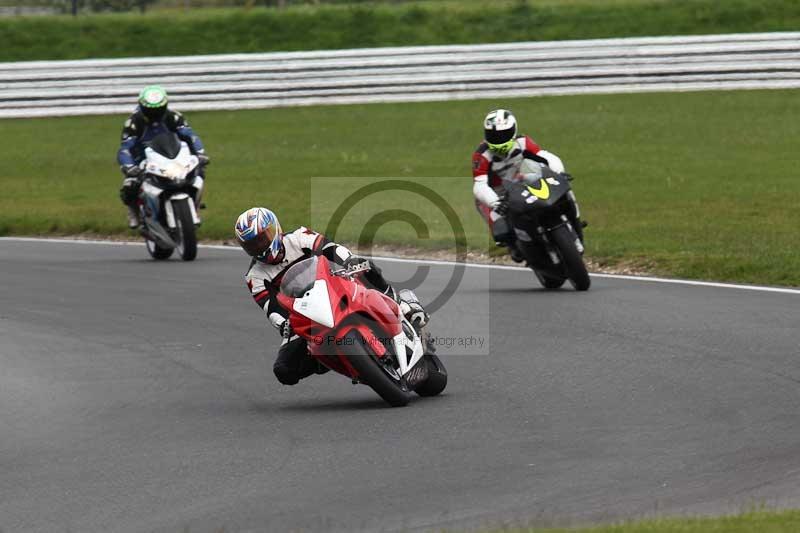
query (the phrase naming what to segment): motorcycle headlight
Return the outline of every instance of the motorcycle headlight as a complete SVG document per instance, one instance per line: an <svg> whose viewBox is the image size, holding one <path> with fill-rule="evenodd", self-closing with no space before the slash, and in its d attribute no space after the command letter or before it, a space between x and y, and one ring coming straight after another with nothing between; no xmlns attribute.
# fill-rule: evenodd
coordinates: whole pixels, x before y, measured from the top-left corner
<svg viewBox="0 0 800 533"><path fill-rule="evenodd" d="M185 174L185 170L183 166L177 163L172 163L162 170L164 170L163 174L164 176L174 180L179 180L183 178Z"/></svg>

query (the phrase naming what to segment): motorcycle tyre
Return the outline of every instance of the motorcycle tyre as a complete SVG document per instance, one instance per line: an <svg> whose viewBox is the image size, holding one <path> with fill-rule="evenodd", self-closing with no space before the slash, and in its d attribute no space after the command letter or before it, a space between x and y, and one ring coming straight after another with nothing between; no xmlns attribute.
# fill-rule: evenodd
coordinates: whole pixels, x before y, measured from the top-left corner
<svg viewBox="0 0 800 533"><path fill-rule="evenodd" d="M195 227L188 203L190 199L173 203L177 228L179 245L177 250L184 261L191 261L195 259L197 254L197 241Z"/></svg>
<svg viewBox="0 0 800 533"><path fill-rule="evenodd" d="M393 407L401 407L407 405L413 396L403 385L391 377L382 369L381 365L363 342L357 332L351 331L344 336L344 347L347 351L348 361L358 374L358 380L369 386L383 399Z"/></svg>
<svg viewBox="0 0 800 533"><path fill-rule="evenodd" d="M543 273L533 270L537 278L540 283L545 289L552 290L561 288L566 281L566 278L558 277L553 277Z"/></svg>
<svg viewBox="0 0 800 533"><path fill-rule="evenodd" d="M428 369L428 378L414 390L419 396L426 397L435 396L441 393L446 387L448 379L448 374L441 360L435 354L427 354L422 357Z"/></svg>
<svg viewBox="0 0 800 533"><path fill-rule="evenodd" d="M146 238L145 241L147 250L150 256L155 260L165 260L170 258L174 250L173 248L166 248L160 247L153 239Z"/></svg>
<svg viewBox="0 0 800 533"><path fill-rule="evenodd" d="M590 288L591 282L589 275L581 254L575 244L576 236L565 224L554 229L550 234L551 239L557 248L568 278L573 286L577 291L585 291Z"/></svg>

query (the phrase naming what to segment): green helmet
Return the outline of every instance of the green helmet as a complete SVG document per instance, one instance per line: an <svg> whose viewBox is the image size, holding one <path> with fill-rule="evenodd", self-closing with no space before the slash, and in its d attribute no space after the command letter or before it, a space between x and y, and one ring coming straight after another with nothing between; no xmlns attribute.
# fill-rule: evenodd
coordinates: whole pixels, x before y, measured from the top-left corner
<svg viewBox="0 0 800 533"><path fill-rule="evenodd" d="M166 112L168 100L167 92L160 85L151 85L142 89L139 95L138 101L139 107L146 118L151 122L160 121Z"/></svg>

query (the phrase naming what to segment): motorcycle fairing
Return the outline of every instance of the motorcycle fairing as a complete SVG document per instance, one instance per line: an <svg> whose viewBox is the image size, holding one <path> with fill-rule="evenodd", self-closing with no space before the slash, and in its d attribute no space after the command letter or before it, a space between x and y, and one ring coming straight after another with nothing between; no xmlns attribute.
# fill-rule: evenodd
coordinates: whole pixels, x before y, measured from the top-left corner
<svg viewBox="0 0 800 533"><path fill-rule="evenodd" d="M520 200L526 204L535 204L541 207L550 207L558 203L563 197L571 191L570 186L566 180L557 180L551 177L546 178L542 177L531 181L524 181L524 187L512 187L511 190L516 192L520 196Z"/></svg>
<svg viewBox="0 0 800 533"><path fill-rule="evenodd" d="M292 306L295 311L309 319L330 328L334 327L334 320L331 306L331 302L326 281L322 279L317 279L312 287L303 297L295 298Z"/></svg>
<svg viewBox="0 0 800 533"><path fill-rule="evenodd" d="M161 196L164 190L153 183L149 180L145 180L142 184L140 197L142 202L144 226L148 234L162 246L174 247L178 245L167 230L177 228L174 212L173 202L186 201L195 223L199 222L193 202L187 193L174 193L163 202L164 218L166 223L166 229L159 221L161 210Z"/></svg>
<svg viewBox="0 0 800 533"><path fill-rule="evenodd" d="M143 231L149 235L160 245L166 247L175 247L176 243L168 231L159 221L161 214L161 201L160 197L164 190L154 184L149 180L145 180L142 184L140 191L140 200L142 205L143 217ZM170 202L165 202L164 207L165 212L164 214L167 221L171 216L174 226L174 214L172 210L172 206Z"/></svg>
<svg viewBox="0 0 800 533"><path fill-rule="evenodd" d="M565 204L569 202L570 198L574 198L569 181L549 176L523 175L521 180L508 186L509 212L508 217L514 230L518 245L532 268L544 271L552 275L561 275L561 260L550 244L549 232L558 227L566 225L572 228L569 218L564 214ZM548 194L543 194L546 188Z"/></svg>
<svg viewBox="0 0 800 533"><path fill-rule="evenodd" d="M368 344L375 355L380 358L389 353L394 354L401 375L407 374L421 359L424 353L421 341L412 326L403 327L404 319L395 301L377 291L368 289L355 281L330 274L330 262L324 256L308 259L317 261L316 280L302 295L291 297L281 291L278 295L278 301L285 307L293 310L297 313L291 317L293 330L308 341L308 351L330 368L352 377L358 377L353 369L345 367L335 350L335 343L353 331Z"/></svg>
<svg viewBox="0 0 800 533"><path fill-rule="evenodd" d="M183 180L198 166L199 160L196 156L192 155L188 146L185 142L181 141L181 148L175 158L169 158L148 147L144 149L145 156L144 169L147 173L166 178L178 181Z"/></svg>
<svg viewBox="0 0 800 533"><path fill-rule="evenodd" d="M142 183L141 192L143 197L146 217L151 217L157 219L160 214L160 203L159 198L163 190L148 180L146 180Z"/></svg>
<svg viewBox="0 0 800 533"><path fill-rule="evenodd" d="M404 376L420 361L424 354L424 351L421 340L412 325L402 316L403 326L403 331L393 338L397 360L401 375Z"/></svg>

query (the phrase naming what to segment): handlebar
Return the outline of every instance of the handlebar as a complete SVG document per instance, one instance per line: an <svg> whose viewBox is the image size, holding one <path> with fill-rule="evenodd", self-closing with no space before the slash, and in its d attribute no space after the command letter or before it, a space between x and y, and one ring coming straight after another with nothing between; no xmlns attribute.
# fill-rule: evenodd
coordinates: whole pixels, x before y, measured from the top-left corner
<svg viewBox="0 0 800 533"><path fill-rule="evenodd" d="M351 279L357 275L358 273L365 272L370 270L370 265L368 261L363 261L363 262L355 264L350 265L346 268L331 270L331 274L340 277Z"/></svg>

